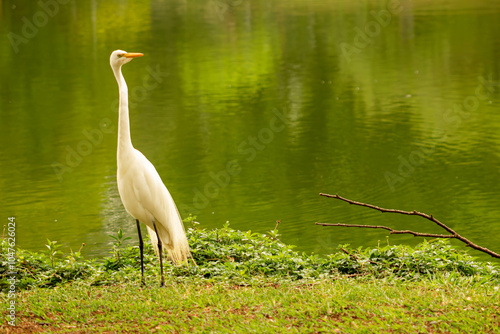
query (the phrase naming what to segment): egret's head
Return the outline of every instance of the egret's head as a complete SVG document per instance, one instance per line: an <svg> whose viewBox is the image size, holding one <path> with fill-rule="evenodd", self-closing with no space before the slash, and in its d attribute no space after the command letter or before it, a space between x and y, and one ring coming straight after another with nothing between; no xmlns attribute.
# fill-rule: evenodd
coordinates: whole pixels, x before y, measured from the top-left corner
<svg viewBox="0 0 500 334"><path fill-rule="evenodd" d="M141 53L129 53L125 51L121 50L116 50L114 51L113 51L110 57L110 63L111 67L119 67L129 62L134 58L140 57L144 55Z"/></svg>

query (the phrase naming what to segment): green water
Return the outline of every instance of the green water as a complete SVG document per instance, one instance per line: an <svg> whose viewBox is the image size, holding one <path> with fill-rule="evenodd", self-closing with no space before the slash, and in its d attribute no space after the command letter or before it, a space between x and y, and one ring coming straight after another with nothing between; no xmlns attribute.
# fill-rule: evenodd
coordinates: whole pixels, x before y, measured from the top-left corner
<svg viewBox="0 0 500 334"><path fill-rule="evenodd" d="M116 187L117 85L109 65L109 54L117 48L146 54L123 68L129 86L132 140L135 146L153 162L184 216L195 213L204 228L220 227L228 220L233 228L265 232L281 221L282 240L308 252L327 253L341 243L372 246L387 239L383 230L327 228L313 225L317 222L376 224L434 233L443 231L424 220L406 216L391 216L320 197L319 192L333 193L386 207L428 212L479 244L500 252L500 188L498 182L500 167L500 3L496 1L254 1L250 0L168 1L49 1L22 3L1 0L0 87L0 220L6 226L8 217L15 216L17 246L41 251L47 238L63 243L65 251L78 248L84 241L86 256L103 256L110 250L111 234L121 228L136 241L135 223L122 206ZM406 235L390 237L390 242L413 244L421 240Z"/></svg>

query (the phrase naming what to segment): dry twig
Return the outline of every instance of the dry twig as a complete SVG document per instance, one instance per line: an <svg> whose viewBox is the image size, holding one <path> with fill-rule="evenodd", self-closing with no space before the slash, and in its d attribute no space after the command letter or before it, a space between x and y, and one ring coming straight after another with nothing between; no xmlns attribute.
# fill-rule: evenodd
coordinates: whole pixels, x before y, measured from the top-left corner
<svg viewBox="0 0 500 334"><path fill-rule="evenodd" d="M320 196L337 199L341 200L350 204L366 207L385 213L397 213L407 215L413 215L422 217L431 221L446 230L450 234L439 234L423 233L406 230L396 230L385 226L375 225L336 224L324 223L320 223L316 222L316 225L329 226L354 227L363 228L375 228L388 230L392 234L411 234L414 236L440 238L453 238L461 241L471 248L481 251L495 258L500 258L500 254L478 245L472 242L468 239L462 236L446 225L430 215L416 211L407 211L392 209L386 209L370 204L355 201L342 197L337 194L333 195L330 194L320 193Z"/></svg>

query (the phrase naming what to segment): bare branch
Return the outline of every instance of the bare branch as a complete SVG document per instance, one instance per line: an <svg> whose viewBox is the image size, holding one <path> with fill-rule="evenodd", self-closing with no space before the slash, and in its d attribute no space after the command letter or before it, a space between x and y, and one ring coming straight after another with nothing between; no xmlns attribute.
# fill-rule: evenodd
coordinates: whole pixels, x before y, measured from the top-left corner
<svg viewBox="0 0 500 334"><path fill-rule="evenodd" d="M339 223L335 224L327 223L320 223L316 222L315 225L328 226L353 227L364 228L384 229L390 231L390 234L411 234L415 236L423 237L444 238L455 238L454 235L437 234L425 233L416 232L409 230L396 230L386 226L374 225L367 225L347 224L343 224Z"/></svg>
<svg viewBox="0 0 500 334"><path fill-rule="evenodd" d="M407 211L383 208L370 204L355 201L342 197L337 194L333 195L330 194L320 193L320 196L337 199L341 200L350 204L366 207L385 213L397 213L407 215L413 215L422 217L433 222L451 234L437 234L423 233L406 230L396 230L385 226L363 225L339 224L317 223L317 225L328 226L354 227L365 228L375 228L388 230L392 234L411 234L415 236L423 237L446 238L453 238L461 241L471 248L481 251L495 258L500 258L500 254L478 245L465 238L449 227L435 218L431 215L413 210L415 211Z"/></svg>

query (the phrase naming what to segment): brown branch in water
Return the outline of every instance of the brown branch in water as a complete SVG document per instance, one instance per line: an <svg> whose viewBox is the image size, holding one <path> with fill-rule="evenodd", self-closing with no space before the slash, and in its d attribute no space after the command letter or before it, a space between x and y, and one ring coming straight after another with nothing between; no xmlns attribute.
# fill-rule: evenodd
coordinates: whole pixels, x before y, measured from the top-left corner
<svg viewBox="0 0 500 334"><path fill-rule="evenodd" d="M415 236L423 237L446 238L453 238L461 241L470 247L485 253L495 258L500 258L500 254L478 245L466 238L462 236L446 225L435 218L431 215L413 210L415 211L406 211L394 209L389 209L383 208L370 204L355 201L342 197L337 194L333 195L330 194L320 193L320 196L337 199L341 200L350 204L366 207L385 213L397 213L407 215L419 216L433 222L451 234L437 234L423 233L406 230L397 230L384 226L362 225L340 224L316 223L317 225L328 226L356 227L363 228L375 228L388 230L392 234L411 234Z"/></svg>

